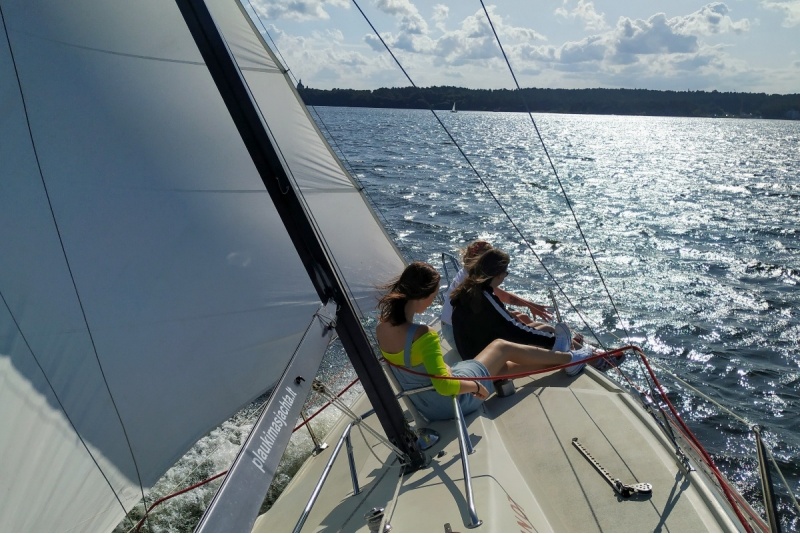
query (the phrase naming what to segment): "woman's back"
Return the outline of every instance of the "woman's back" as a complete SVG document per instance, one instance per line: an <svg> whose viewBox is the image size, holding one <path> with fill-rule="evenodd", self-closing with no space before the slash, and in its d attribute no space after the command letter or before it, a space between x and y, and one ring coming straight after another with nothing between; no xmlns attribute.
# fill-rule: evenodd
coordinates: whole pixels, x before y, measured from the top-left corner
<svg viewBox="0 0 800 534"><path fill-rule="evenodd" d="M479 299L467 298L467 294L453 300L454 308L452 317L453 331L457 350L463 359L471 359L478 355L490 342L499 337L503 325L497 322L502 320L501 316L493 310L488 300L482 295Z"/></svg>
<svg viewBox="0 0 800 534"><path fill-rule="evenodd" d="M405 347L407 333L412 324L407 322L399 325L393 325L388 322L380 322L376 328L376 335L379 347L384 352L392 354L402 352ZM412 341L416 341L431 329L426 325L418 325Z"/></svg>

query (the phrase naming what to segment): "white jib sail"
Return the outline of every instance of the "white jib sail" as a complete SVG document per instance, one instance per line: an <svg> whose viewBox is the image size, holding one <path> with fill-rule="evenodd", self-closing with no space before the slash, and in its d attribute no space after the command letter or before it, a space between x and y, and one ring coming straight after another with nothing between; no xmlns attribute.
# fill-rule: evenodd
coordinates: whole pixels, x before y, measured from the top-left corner
<svg viewBox="0 0 800 534"><path fill-rule="evenodd" d="M3 38L0 43L0 377L0 531L109 531L141 496L198 438L264 391L279 376L320 302L175 4L164 0L113 2L105 0L1 0ZM214 0L212 10L241 66L290 175L299 184L326 246L363 310L373 308L375 286L400 270L402 260L320 136L284 74L279 70L236 1Z"/></svg>

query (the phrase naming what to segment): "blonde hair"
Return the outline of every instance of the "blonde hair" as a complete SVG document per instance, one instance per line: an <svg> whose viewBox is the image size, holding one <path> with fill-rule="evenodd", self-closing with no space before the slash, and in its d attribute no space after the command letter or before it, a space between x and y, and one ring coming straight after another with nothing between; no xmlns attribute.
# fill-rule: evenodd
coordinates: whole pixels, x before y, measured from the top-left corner
<svg viewBox="0 0 800 534"><path fill-rule="evenodd" d="M472 264L484 253L493 248L491 244L487 241L481 240L477 240L470 243L470 244L461 251L462 264L468 271Z"/></svg>

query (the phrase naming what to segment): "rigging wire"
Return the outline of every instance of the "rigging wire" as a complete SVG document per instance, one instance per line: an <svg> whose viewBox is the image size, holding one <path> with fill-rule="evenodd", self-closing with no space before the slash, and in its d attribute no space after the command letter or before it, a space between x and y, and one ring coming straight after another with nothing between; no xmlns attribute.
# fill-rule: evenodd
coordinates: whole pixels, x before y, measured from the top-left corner
<svg viewBox="0 0 800 534"><path fill-rule="evenodd" d="M514 230L528 249L537 260L550 279L568 303L573 311L578 315L581 321L598 343L606 348L587 320L565 292L556 278L533 247L535 240L528 239L508 212L505 207L493 191L482 175L473 164L458 142L433 108L428 104L432 114L447 136L454 145L489 195L499 208ZM419 89L386 42L356 0L351 0L355 6L409 82L414 89Z"/></svg>
<svg viewBox="0 0 800 534"><path fill-rule="evenodd" d="M135 469L141 495L145 500L145 493L139 468L127 430L115 400L103 368L81 296L66 249L47 185L41 163L28 110L28 105L22 85L14 51L3 11L0 4L0 16L4 29L10 58L13 66L32 150L51 217L54 229L57 235L62 253L75 295L98 368L110 400L119 422ZM33 350L4 297L0 295L19 332L69 423L108 485L115 498L124 512L127 512L114 486L108 478L73 421L38 358Z"/></svg>
<svg viewBox="0 0 800 534"><path fill-rule="evenodd" d="M607 285L603 275L581 226L563 183L552 159L536 122L534 119L511 64L505 51L483 0L479 0L497 43L516 86L517 93L519 94L528 115L542 147L552 171L562 192L564 198L575 222L578 231L587 249L589 255L611 304L624 331L629 341L630 335Z"/></svg>
<svg viewBox="0 0 800 534"><path fill-rule="evenodd" d="M379 214L382 220L384 229L391 227L384 213L380 210L369 192L357 177L352 165L333 134L331 133L321 115L314 106L306 106L312 109L318 120L316 122L326 131L325 141L330 140L336 147L336 159L344 163L346 175L353 181L356 190L368 199L373 212ZM272 49L278 57L283 68L282 73L293 80L296 88L298 81L276 43L267 29L258 11L253 5L251 0L247 0L249 6L264 33L272 43L272 47L265 45L266 50ZM326 252L331 250L327 240L320 230L315 217L311 210L305 209L317 232L320 241L325 244ZM361 317L367 317L358 300L351 298L351 302L358 310ZM371 341L373 346L378 345L372 330L365 329L366 335ZM308 205L301 187L295 187L298 196L303 199L304 205ZM330 259L340 274L342 271L335 256L331 254ZM348 281L342 277L341 282L347 289L350 295L354 294ZM291 169L287 169L287 174L293 179ZM259 108L258 104L254 99L254 104ZM276 149L280 152L280 148L276 145Z"/></svg>

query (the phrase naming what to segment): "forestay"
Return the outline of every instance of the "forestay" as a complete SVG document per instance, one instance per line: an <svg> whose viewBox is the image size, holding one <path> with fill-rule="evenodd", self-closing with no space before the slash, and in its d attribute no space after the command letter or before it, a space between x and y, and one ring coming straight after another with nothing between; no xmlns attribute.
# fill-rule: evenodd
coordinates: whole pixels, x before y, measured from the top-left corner
<svg viewBox="0 0 800 534"><path fill-rule="evenodd" d="M143 494L197 439L271 386L289 361L320 301L176 6L163 0L112 3L105 0L0 0L3 32L0 49L0 239L4 252L0 257L0 477L0 531L111 530ZM237 2L218 0L210 7L255 97L287 171L300 188L328 254L364 310L373 308L375 286L400 269L403 262L359 193L324 143L293 89Z"/></svg>

